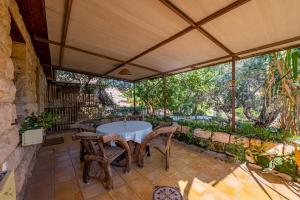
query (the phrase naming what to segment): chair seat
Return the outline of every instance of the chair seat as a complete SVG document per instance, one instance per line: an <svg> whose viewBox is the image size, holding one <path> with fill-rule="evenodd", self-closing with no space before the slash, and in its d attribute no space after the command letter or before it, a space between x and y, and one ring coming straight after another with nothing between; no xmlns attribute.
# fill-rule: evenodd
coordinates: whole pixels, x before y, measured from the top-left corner
<svg viewBox="0 0 300 200"><path fill-rule="evenodd" d="M120 147L112 147L109 145L108 145L104 147L106 154L107 157L111 162L124 153L126 151L122 148Z"/></svg>

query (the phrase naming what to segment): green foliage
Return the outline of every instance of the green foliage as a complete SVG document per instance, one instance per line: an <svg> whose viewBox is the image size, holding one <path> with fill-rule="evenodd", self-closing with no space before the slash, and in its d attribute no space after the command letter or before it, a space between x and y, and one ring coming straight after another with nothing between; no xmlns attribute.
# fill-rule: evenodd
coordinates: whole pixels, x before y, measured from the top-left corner
<svg viewBox="0 0 300 200"><path fill-rule="evenodd" d="M194 136L192 132L189 132L186 136L186 143L189 144L194 144Z"/></svg>
<svg viewBox="0 0 300 200"><path fill-rule="evenodd" d="M210 144L209 140L201 138L195 138L194 141L195 145L199 146L206 149Z"/></svg>
<svg viewBox="0 0 300 200"><path fill-rule="evenodd" d="M229 155L233 155L235 160L241 162L245 161L245 150L243 146L239 144L227 144L225 147L225 152L229 154Z"/></svg>
<svg viewBox="0 0 300 200"><path fill-rule="evenodd" d="M275 141L282 142L289 141L289 137L290 138L293 136L288 132L280 129L265 127L253 126L252 124L246 123L239 123L235 131L236 134L239 135L255 138L257 138L266 141Z"/></svg>
<svg viewBox="0 0 300 200"><path fill-rule="evenodd" d="M269 166L270 160L268 156L262 155L258 155L256 156L255 157L255 163L264 168L268 168Z"/></svg>
<svg viewBox="0 0 300 200"><path fill-rule="evenodd" d="M225 145L224 143L216 142L210 142L208 148L210 150L223 153L225 152Z"/></svg>
<svg viewBox="0 0 300 200"><path fill-rule="evenodd" d="M21 132L19 133L24 133L25 131L34 129L45 128L45 129L50 128L53 123L55 123L56 119L54 115L52 113L44 112L39 115L37 115L33 113L25 118L23 122L19 131Z"/></svg>

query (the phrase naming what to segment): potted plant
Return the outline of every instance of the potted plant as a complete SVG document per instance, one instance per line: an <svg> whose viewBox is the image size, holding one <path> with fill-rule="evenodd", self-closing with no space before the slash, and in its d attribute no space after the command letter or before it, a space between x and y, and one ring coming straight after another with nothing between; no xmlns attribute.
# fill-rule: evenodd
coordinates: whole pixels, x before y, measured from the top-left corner
<svg viewBox="0 0 300 200"><path fill-rule="evenodd" d="M43 142L43 139L45 135L45 131L44 130L50 127L55 122L55 118L52 113L51 113L44 112L38 115L37 115L33 113L25 118L22 124L20 129L20 133L22 138L22 146L26 146L30 145L39 144Z"/></svg>

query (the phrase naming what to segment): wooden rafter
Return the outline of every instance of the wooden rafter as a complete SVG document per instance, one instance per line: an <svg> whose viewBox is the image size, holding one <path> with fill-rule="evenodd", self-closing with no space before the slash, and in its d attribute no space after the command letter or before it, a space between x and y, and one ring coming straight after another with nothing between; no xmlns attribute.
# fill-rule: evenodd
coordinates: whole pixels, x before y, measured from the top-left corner
<svg viewBox="0 0 300 200"><path fill-rule="evenodd" d="M300 41L300 36L295 36L297 37L294 37L287 39L272 43L264 45L250 49L243 51L238 52L237 55L247 54L250 53L266 49L271 48L282 45L294 42Z"/></svg>
<svg viewBox="0 0 300 200"><path fill-rule="evenodd" d="M175 34L148 49L133 57L123 63L111 70L110 70L104 74L106 75L120 68L128 63L133 61L148 53L153 51L158 48L182 36L188 33L196 28L191 25L183 30ZM223 15L232 10L237 8L250 1L251 0L238 0L234 2L215 12L201 20L197 22L196 23L197 27L199 27L205 24L214 19L218 18L218 17ZM183 19L186 20L188 19Z"/></svg>
<svg viewBox="0 0 300 200"><path fill-rule="evenodd" d="M235 54L230 50L223 44L214 37L209 33L201 27L195 22L186 14L172 3L168 0L160 0L160 2L161 2L167 7L184 20L188 23L195 29L197 30L206 37L213 42L213 43L221 48L230 55L235 57Z"/></svg>
<svg viewBox="0 0 300 200"><path fill-rule="evenodd" d="M97 53L89 51L83 49L68 45L63 45L63 44L56 41L44 39L45 38L34 37L34 40L51 44L56 45L61 47L70 49L81 52L98 57L99 57L110 60L122 63L126 61L121 60L111 57ZM161 71L148 67L141 65L132 63L128 63L128 64L141 68L151 71L159 73L163 73ZM101 75L104 76L106 75ZM62 66L61 64L60 66Z"/></svg>
<svg viewBox="0 0 300 200"><path fill-rule="evenodd" d="M81 74L94 76L97 77L102 77L104 78L117 80L129 82L131 83L135 81L133 81L128 79L115 77L111 76L107 76L103 77L103 75L98 73L88 72L81 70L72 69L63 67L61 66L45 64L43 64L41 65L47 68L51 68L55 70L59 70L72 72Z"/></svg>
<svg viewBox="0 0 300 200"><path fill-rule="evenodd" d="M61 41L60 51L59 60L59 65L62 66L63 59L64 55L64 49L66 41L68 29L70 16L72 7L73 0L67 0L65 1L64 10L64 15L62 28Z"/></svg>

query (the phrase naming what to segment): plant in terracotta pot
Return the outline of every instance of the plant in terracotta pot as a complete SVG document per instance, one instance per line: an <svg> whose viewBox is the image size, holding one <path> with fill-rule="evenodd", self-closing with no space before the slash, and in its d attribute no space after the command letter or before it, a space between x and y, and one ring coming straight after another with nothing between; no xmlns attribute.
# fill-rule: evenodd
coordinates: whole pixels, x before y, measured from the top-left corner
<svg viewBox="0 0 300 200"><path fill-rule="evenodd" d="M22 138L22 146L27 146L29 145L38 144L43 142L44 134L44 130L50 127L54 123L56 119L54 115L52 113L44 112L38 115L34 113L33 113L25 118L19 130Z"/></svg>

